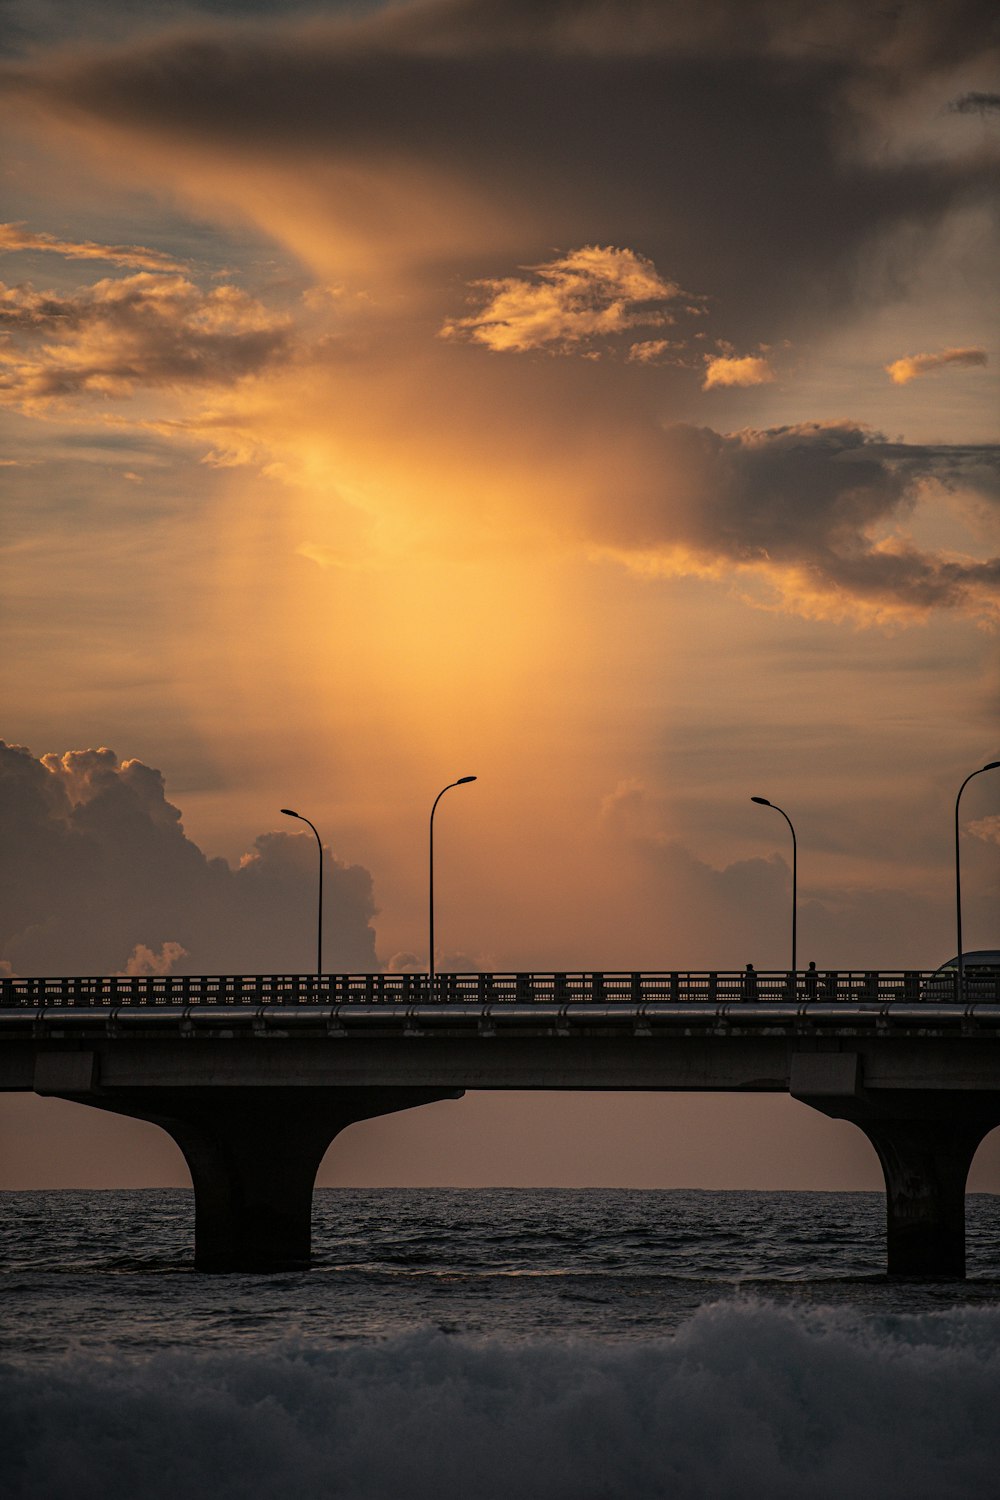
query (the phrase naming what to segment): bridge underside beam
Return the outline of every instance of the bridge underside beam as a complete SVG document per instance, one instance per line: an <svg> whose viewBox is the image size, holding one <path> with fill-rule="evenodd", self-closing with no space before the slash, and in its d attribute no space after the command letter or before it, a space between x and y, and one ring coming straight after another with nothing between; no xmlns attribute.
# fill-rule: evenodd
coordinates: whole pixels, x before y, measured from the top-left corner
<svg viewBox="0 0 1000 1500"><path fill-rule="evenodd" d="M973 1158L984 1137L1000 1123L1000 1094L973 1095L932 1090L862 1090L856 1097L797 1097L831 1117L852 1120L867 1136L878 1154L886 1186L887 1228L887 1270L891 1276L930 1278L963 1278L965 1274L965 1186Z"/></svg>
<svg viewBox="0 0 1000 1500"><path fill-rule="evenodd" d="M265 1272L305 1268L310 1264L312 1195L318 1167L330 1143L341 1130L354 1122L431 1102L459 1097L461 1092L404 1087L303 1089L299 1088L235 1089L131 1090L82 1098L81 1102L158 1124L174 1138L190 1168L195 1198L195 1265L198 1270L220 1272Z"/></svg>

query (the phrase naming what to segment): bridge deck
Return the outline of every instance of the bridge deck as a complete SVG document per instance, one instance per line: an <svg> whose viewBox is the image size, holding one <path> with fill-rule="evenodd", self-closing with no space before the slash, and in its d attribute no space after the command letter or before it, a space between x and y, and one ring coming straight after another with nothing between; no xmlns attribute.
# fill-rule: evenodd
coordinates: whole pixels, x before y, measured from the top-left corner
<svg viewBox="0 0 1000 1500"><path fill-rule="evenodd" d="M543 1036L596 1035L673 1036L763 1034L826 1037L881 1037L889 1035L1000 1037L1000 1004L817 1002L808 1003L759 1002L755 1003L601 1004L394 1004L285 1005L193 1004L187 1006L134 1004L18 1006L0 1009L0 1038L109 1038L175 1036L267 1038L508 1035Z"/></svg>

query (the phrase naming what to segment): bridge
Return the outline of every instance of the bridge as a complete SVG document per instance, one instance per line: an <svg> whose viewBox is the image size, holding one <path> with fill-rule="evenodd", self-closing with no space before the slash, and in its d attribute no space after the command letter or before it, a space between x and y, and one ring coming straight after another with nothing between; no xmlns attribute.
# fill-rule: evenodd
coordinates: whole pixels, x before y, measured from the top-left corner
<svg viewBox="0 0 1000 1500"><path fill-rule="evenodd" d="M963 976L915 971L756 972L489 974L169 977L11 978L0 979L0 1087L67 1099L158 1124L173 1137L189 1165L195 1194L195 1266L212 1271L288 1269L309 1263L312 1192L320 1161L337 1132L356 1121L480 1090L640 1090L785 1092L829 1116L852 1121L869 1137L881 1161L886 1187L888 1272L899 1276L962 1277L965 1270L965 1183L974 1154L986 1134L1000 1123L1000 975L967 970Z"/></svg>

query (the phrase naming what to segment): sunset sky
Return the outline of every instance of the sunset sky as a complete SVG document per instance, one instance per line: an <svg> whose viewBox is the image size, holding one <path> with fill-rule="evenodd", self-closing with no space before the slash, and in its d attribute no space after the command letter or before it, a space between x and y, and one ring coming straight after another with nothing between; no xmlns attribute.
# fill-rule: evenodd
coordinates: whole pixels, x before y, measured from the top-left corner
<svg viewBox="0 0 1000 1500"><path fill-rule="evenodd" d="M994 3L954 0L875 6L856 0L434 0L395 4L6 3L0 385L3 443L0 957L14 974L308 970L316 845L277 812L292 805L314 820L331 852L326 959L331 969L426 966L426 820L435 793L461 774L479 777L442 801L437 822L439 964L461 970L782 967L789 961L790 849L784 820L748 799L763 794L789 811L799 835L799 958L826 967L933 967L954 954L952 804L964 775L1000 754L1000 483L997 188L1000 175L1000 23ZM479 1098L353 1128L332 1151L320 1181L636 1181L639 1185L876 1186L875 1157L861 1137L786 1100ZM54 1102L5 1097L0 1115L14 1143L0 1183L186 1181L179 1154L153 1130ZM1000 946L1000 772L976 779L962 801L966 947Z"/></svg>

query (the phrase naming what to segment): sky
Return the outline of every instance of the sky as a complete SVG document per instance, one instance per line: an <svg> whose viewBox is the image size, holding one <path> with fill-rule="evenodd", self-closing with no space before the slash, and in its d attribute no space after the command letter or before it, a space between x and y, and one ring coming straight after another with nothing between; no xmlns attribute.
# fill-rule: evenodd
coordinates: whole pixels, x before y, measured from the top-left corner
<svg viewBox="0 0 1000 1500"><path fill-rule="evenodd" d="M932 968L954 954L953 798L966 773L1000 756L1000 457L996 275L1000 149L1000 20L989 2L937 0L873 7L856 0L429 0L391 5L5 0L0 288L0 675L0 961L11 974L303 972L313 963L316 842L278 811L292 805L317 824L326 850L325 962L335 970L426 966L426 817L441 786L472 774L437 810L438 966L461 970L784 968L789 961L790 843L784 819L749 799L765 795L794 819L799 845L799 958L826 968ZM875 1155L856 1132L782 1098L479 1096L351 1128L328 1156L319 1181L876 1187ZM185 1182L176 1148L154 1129L55 1101L3 1097L1 1186ZM973 781L961 803L965 947L1000 947L1000 773ZM1000 1191L1000 1148L986 1144L972 1181Z"/></svg>

